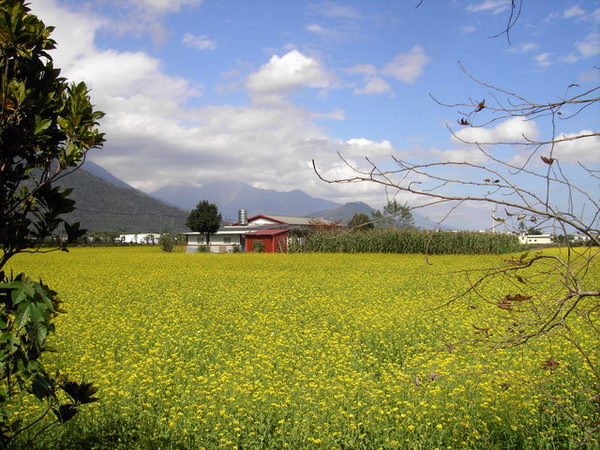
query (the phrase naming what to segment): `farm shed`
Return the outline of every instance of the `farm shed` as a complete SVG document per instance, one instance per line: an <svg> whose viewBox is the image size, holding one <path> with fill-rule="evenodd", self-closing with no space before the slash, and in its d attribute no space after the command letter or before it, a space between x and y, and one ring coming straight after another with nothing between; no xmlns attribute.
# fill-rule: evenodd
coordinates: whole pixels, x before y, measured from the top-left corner
<svg viewBox="0 0 600 450"><path fill-rule="evenodd" d="M288 235L289 231L284 229L264 229L245 234L246 240L246 252L252 252L255 248L257 242L262 242L264 250L264 252L269 253L287 252Z"/></svg>

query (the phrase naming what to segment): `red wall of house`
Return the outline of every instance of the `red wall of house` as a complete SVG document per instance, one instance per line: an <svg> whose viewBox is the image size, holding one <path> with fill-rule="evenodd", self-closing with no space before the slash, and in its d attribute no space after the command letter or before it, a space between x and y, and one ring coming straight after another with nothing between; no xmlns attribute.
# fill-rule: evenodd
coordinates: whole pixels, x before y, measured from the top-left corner
<svg viewBox="0 0 600 450"><path fill-rule="evenodd" d="M279 235L266 237L246 237L246 252L252 252L256 241L262 241L264 245L264 250L266 253L287 252L287 234L283 234Z"/></svg>

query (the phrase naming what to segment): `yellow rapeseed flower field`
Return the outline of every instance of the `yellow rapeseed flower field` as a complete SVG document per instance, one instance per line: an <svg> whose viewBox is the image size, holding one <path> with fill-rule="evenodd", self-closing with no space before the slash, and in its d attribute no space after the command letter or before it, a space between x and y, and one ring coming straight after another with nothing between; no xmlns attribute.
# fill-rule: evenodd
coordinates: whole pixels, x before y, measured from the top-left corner
<svg viewBox="0 0 600 450"><path fill-rule="evenodd" d="M434 310L465 287L464 279L448 272L498 263L502 256L435 256L372 254L235 254L231 255L164 253L157 248L125 248L77 248L68 253L21 255L13 259L12 268L41 278L60 294L66 312L56 319L57 332L51 343L59 352L49 355L46 363L74 379L84 378L98 386L100 401L82 410L75 420L45 439L48 447L149 448L519 448L536 448L549 441L555 447L575 445L581 432L576 422L588 423L594 412L587 401L595 389L590 369L568 342L557 338L538 340L515 349L477 350L460 344L477 337L476 327L504 327L510 313L468 299ZM576 319L571 328L583 346L595 346L594 335ZM19 414L29 414L36 402L24 398ZM552 371L542 366L551 357L561 364ZM505 286L497 285L498 295L507 295Z"/></svg>

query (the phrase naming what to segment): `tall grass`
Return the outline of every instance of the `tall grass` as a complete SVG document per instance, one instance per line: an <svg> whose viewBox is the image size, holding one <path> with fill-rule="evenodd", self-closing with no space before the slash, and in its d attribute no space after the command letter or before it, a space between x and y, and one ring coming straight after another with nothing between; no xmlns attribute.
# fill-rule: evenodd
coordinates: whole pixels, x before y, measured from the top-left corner
<svg viewBox="0 0 600 450"><path fill-rule="evenodd" d="M521 250L525 247L520 245L516 236L512 235L496 233L460 232L435 232L411 230L371 230L363 232L331 231L319 231L307 237L303 246L294 246L289 249L294 252L357 253L411 253L440 254L502 254Z"/></svg>

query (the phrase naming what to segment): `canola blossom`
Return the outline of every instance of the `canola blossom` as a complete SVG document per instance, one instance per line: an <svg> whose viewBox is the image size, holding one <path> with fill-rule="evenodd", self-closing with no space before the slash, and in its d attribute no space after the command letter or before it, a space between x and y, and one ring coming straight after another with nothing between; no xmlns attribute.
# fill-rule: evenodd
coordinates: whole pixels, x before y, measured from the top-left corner
<svg viewBox="0 0 600 450"><path fill-rule="evenodd" d="M15 256L12 268L42 279L60 293L66 313L56 319L57 332L51 343L57 352L46 356L46 363L73 379L84 378L98 386L100 401L86 408L72 421L44 438L47 446L65 447L82 444L106 448L536 448L551 441L555 447L577 444L580 432L566 414L586 423L594 413L586 401L593 389L593 375L579 353L562 338L546 338L515 349L480 350L460 347L460 341L476 338L478 328L503 326L510 312L490 309L475 302L458 301L436 310L449 298L465 289L465 280L451 271L495 264L502 256L438 256L378 254L201 254L163 253L157 248L75 248L70 252ZM595 334L576 320L571 329L582 346L595 346ZM34 414L36 401L27 397L16 407L21 415ZM561 365L549 369L542 364L551 357ZM498 296L506 295L505 286L497 285Z"/></svg>

